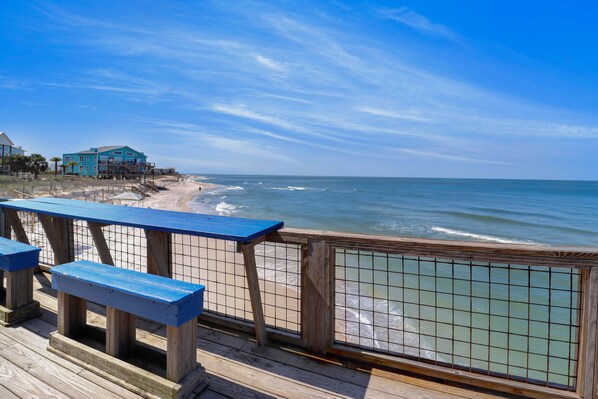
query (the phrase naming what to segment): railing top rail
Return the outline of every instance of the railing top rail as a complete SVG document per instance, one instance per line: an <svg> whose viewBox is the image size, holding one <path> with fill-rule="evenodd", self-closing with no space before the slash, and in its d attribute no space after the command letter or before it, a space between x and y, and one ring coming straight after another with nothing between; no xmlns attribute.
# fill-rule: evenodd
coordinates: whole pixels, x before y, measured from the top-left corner
<svg viewBox="0 0 598 399"><path fill-rule="evenodd" d="M337 232L329 231L286 228L268 234L267 241L294 243L300 244L312 240L324 240L330 245L350 249L376 252L393 253L416 256L427 256L437 258L446 258L487 262L497 262L562 267L572 267L581 268L598 267L598 247L550 246L519 244L507 244L472 242L434 239L410 238Z"/></svg>
<svg viewBox="0 0 598 399"><path fill-rule="evenodd" d="M245 243L279 229L283 226L283 222L219 216L123 206L57 198L41 198L28 200L13 200L0 202L0 208L6 208L21 211L33 212L47 215L88 221L105 224L114 224L151 230L229 240Z"/></svg>

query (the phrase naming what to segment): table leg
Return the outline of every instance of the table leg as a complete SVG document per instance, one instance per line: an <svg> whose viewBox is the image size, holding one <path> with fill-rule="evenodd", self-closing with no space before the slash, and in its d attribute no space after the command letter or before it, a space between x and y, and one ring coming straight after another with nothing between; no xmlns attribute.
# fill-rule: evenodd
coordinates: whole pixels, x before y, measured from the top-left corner
<svg viewBox="0 0 598 399"><path fill-rule="evenodd" d="M257 341L258 345L263 345L267 343L267 336L262 304L261 295L259 287L259 281L256 266L254 244L250 243L245 244L240 244L240 248L243 255L248 287L254 320Z"/></svg>

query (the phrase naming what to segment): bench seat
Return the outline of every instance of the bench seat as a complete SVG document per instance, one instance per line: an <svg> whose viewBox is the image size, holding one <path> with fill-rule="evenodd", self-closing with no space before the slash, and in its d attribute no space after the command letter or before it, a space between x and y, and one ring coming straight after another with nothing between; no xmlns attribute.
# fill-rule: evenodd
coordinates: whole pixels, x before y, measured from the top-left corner
<svg viewBox="0 0 598 399"><path fill-rule="evenodd" d="M1 291L4 279L4 274L6 274L6 290L5 294L0 301L0 326L9 326L39 315L39 303L33 300L33 274L34 270L39 264L39 260L40 248L23 243L0 237L0 291Z"/></svg>
<svg viewBox="0 0 598 399"><path fill-rule="evenodd" d="M7 272L13 272L37 267L39 263L40 248L5 238L0 237L0 270Z"/></svg>
<svg viewBox="0 0 598 399"><path fill-rule="evenodd" d="M89 370L138 393L147 393L163 398L179 399L185 397L193 390L205 384L205 370L197 361L197 316L203 312L204 286L88 261L77 261L52 267L52 287L58 291L58 330L50 335L49 350ZM165 353L136 341L136 320L137 316L166 325L167 349ZM106 306L106 324L105 335L98 338L98 329L86 324L87 300ZM162 359L166 363L156 364L156 359Z"/></svg>
<svg viewBox="0 0 598 399"><path fill-rule="evenodd" d="M153 321L172 326L178 327L188 321L197 317L202 311L205 286L119 268L89 261L79 261L52 267L52 287L57 290L106 306L112 307Z"/></svg>

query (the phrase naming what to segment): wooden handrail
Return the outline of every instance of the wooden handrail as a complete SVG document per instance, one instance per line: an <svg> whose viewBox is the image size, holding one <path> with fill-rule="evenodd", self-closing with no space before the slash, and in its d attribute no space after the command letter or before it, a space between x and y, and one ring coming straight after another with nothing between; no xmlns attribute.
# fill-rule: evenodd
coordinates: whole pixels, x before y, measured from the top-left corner
<svg viewBox="0 0 598 399"><path fill-rule="evenodd" d="M547 246L518 244L502 244L430 239L396 237L326 231L284 228L276 232L267 235L267 241L293 244L306 244L309 239L324 240L330 246L356 250L400 254L415 256L456 259L486 262L524 264L553 267L582 268L598 267L598 247Z"/></svg>

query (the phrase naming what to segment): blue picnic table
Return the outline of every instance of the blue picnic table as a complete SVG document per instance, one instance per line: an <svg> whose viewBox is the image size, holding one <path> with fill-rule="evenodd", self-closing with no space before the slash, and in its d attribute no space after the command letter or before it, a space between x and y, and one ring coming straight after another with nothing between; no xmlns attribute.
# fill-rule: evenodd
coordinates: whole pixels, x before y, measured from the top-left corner
<svg viewBox="0 0 598 399"><path fill-rule="evenodd" d="M103 263L113 264L108 248L100 228L107 225L118 225L144 229L148 240L148 259L165 259L164 252L156 243L160 242L160 234L180 234L234 241L239 244L239 250L243 255L258 343L263 344L266 340L265 325L255 261L254 246L265 239L266 234L283 228L283 222L172 211L114 205L59 198L38 198L22 200L12 200L0 202L0 206L20 241L28 239L16 211L32 212L37 214L59 263L66 263L74 260L68 256L55 223L63 219L86 220Z"/></svg>

